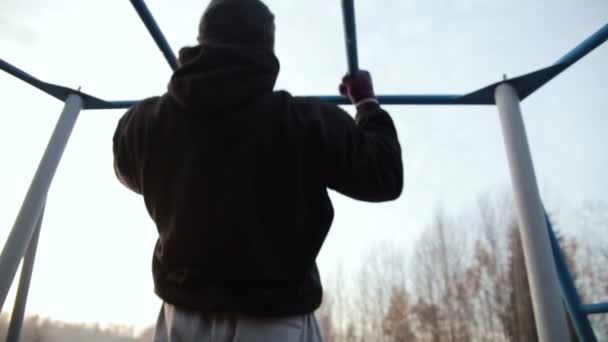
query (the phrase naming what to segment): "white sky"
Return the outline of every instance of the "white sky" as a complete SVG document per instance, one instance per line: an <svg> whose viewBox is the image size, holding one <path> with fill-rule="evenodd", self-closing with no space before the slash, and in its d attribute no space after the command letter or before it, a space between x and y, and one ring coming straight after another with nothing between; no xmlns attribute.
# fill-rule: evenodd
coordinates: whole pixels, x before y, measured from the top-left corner
<svg viewBox="0 0 608 342"><path fill-rule="evenodd" d="M112 168L111 137L121 111L85 111L81 115L50 192L27 310L65 320L115 322L143 327L154 322L160 303L153 294L150 267L155 229L145 210L142 199L126 190L115 180ZM466 93L496 81L505 73L514 76L549 65L608 22L608 2L602 0L483 1L479 0L385 1L356 0L361 67L371 70L378 93ZM372 241L392 240L409 250L439 202L452 214L472 209L480 193L508 189L509 177L496 109L491 106L475 107L388 107L397 124L404 151L406 183L404 195L396 202L379 205L360 203L335 195L336 220L319 260L322 271L328 272L339 259L348 267L355 267ZM107 100L136 99L163 93L171 72L128 1L0 0L0 57L45 81L71 86ZM559 210L566 222L583 202L602 200L608 192L607 116L608 106L608 45L604 45L526 100L522 105L539 181L549 207ZM278 86L298 95L334 94L346 66L339 1L320 0L292 1L267 1L277 18L277 53L283 65ZM3 165L0 180L0 240L3 244L62 107L62 103L5 74L0 74L0 154ZM195 41L198 18L207 1L149 0L149 6L174 49ZM12 299L4 307L10 311Z"/></svg>

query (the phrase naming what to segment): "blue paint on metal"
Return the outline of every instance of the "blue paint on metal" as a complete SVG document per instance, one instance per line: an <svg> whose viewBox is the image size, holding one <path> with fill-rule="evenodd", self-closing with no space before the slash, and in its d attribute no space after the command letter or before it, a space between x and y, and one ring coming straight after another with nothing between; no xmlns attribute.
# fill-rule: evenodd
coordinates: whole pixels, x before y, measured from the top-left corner
<svg viewBox="0 0 608 342"><path fill-rule="evenodd" d="M36 88L64 102L67 97L72 91L68 88L44 82L36 78L16 67L7 62L0 58L0 69L27 83Z"/></svg>
<svg viewBox="0 0 608 342"><path fill-rule="evenodd" d="M2 59L0 59L0 70L2 70L25 82L29 83L30 85L34 85L33 83L39 82L39 80L22 70L16 67Z"/></svg>
<svg viewBox="0 0 608 342"><path fill-rule="evenodd" d="M169 44L148 8L144 0L131 0L131 2L138 14L156 43L162 52L165 58L173 70L177 69L178 65L177 59L174 53Z"/></svg>
<svg viewBox="0 0 608 342"><path fill-rule="evenodd" d="M562 58L554 65L511 79L497 82L480 89L464 95L379 95L378 98L381 104L386 105L495 105L494 92L497 86L505 82L512 84L517 89L519 97L523 100L584 56L607 40L608 36L608 24L607 24ZM27 83L60 100L64 101L70 93L77 93L82 96L85 102L83 109L122 109L131 107L138 102L133 100L121 101L106 101L71 88L44 82L0 59L0 69L5 71ZM131 0L132 3L165 56L172 67L177 67L177 61L166 40L145 4L142 0ZM347 42L349 68L350 72L358 70L358 63L354 5L352 0L343 0L344 20ZM316 96L322 99L340 105L351 105L350 101L341 96Z"/></svg>
<svg viewBox="0 0 608 342"><path fill-rule="evenodd" d="M608 25L606 25L561 59L557 64L508 80L498 82L464 95L382 95L378 96L380 102L384 105L494 105L494 92L497 86L505 82L509 82L517 89L519 97L523 100L566 69L573 63L578 60L598 46L608 38ZM138 101L106 101L73 89L41 81L6 62L0 58L0 69L5 71L12 75L58 99L64 101L70 93L79 93L85 101L84 109L120 109L129 108ZM348 32L352 32L353 44L347 44L350 70L357 70L358 66L355 29L354 24L354 7L352 1L344 0L343 4L345 16L345 26ZM144 22L148 19L160 34L156 36L152 33L160 47L165 46L164 51L170 52L168 59L169 63L175 58L168 48L168 44L163 44L164 37L151 16L146 17L144 13L149 13L143 1L131 0L135 7L142 10ZM317 96L330 102L342 105L351 105L345 97L339 96ZM353 20L353 25L347 24L349 20Z"/></svg>
<svg viewBox="0 0 608 342"><path fill-rule="evenodd" d="M487 100L480 97L478 98L472 97L468 98L464 95L379 95L377 97L380 103L384 105L402 105L404 104L413 105L482 105L493 104L493 101ZM325 101L340 105L353 105L348 98L341 96L331 96L321 95L319 96L309 96L311 97L315 97ZM129 108L139 101L113 101L106 103L109 105L102 109L108 109Z"/></svg>
<svg viewBox="0 0 608 342"><path fill-rule="evenodd" d="M377 98L381 104L386 105L447 105L470 104L489 104L482 101L471 101L467 102L464 95L378 95ZM342 96L316 96L322 100L341 105L351 105L350 99Z"/></svg>
<svg viewBox="0 0 608 342"><path fill-rule="evenodd" d="M513 83L519 95L522 100L533 93L547 83L585 56L603 43L608 39L608 23L605 26L593 34L567 54L561 58L552 66L539 70L540 73L528 78L520 80L519 83Z"/></svg>
<svg viewBox="0 0 608 342"><path fill-rule="evenodd" d="M573 279L568 267L566 259L560 247L559 241L554 231L550 220L547 214L545 214L553 254L557 271L563 299L570 316L572 324L580 341L585 342L598 342L587 316L585 312Z"/></svg>
<svg viewBox="0 0 608 342"><path fill-rule="evenodd" d="M348 66L348 70L351 74L359 70L358 54L357 41L356 26L356 22L354 4L354 0L342 0L343 19L344 25L345 36L347 56Z"/></svg>
<svg viewBox="0 0 608 342"><path fill-rule="evenodd" d="M75 93L82 97L84 101L83 109L108 109L125 108L123 107L117 107L113 106L112 102L108 102L85 93L78 90L50 83L44 82L25 72L13 65L1 59L0 60L0 69L23 81L57 99L64 102L67 98L69 94Z"/></svg>
<svg viewBox="0 0 608 342"><path fill-rule="evenodd" d="M560 64L541 69L515 78L509 81L516 88L519 98L523 100L554 78L566 69L566 66Z"/></svg>
<svg viewBox="0 0 608 342"><path fill-rule="evenodd" d="M557 61L555 64L564 64L569 66L575 63L607 40L608 40L608 24L607 24L586 39L580 44Z"/></svg>
<svg viewBox="0 0 608 342"><path fill-rule="evenodd" d="M587 314L608 314L608 302L604 302L606 303L589 304L583 305L583 311Z"/></svg>
<svg viewBox="0 0 608 342"><path fill-rule="evenodd" d="M124 109L129 108L133 106L139 102L134 100L130 100L128 101L113 101L109 103L109 107L105 109Z"/></svg>
<svg viewBox="0 0 608 342"><path fill-rule="evenodd" d="M479 96L472 94L470 95L379 95L377 98L381 104L386 105L491 105L495 103L492 96ZM353 105L348 98L341 96L333 96L322 95L318 96L308 96L315 97L328 102L340 105ZM90 109L111 109L128 108L134 105L138 101L117 101L107 102L107 106L102 108L87 108Z"/></svg>

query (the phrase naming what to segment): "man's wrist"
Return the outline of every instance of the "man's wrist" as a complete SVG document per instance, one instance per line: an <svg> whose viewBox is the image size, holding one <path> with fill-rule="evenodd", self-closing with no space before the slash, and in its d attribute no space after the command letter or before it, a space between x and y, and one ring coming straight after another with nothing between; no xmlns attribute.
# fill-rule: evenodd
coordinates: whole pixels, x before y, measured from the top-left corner
<svg viewBox="0 0 608 342"><path fill-rule="evenodd" d="M379 101L374 97L369 97L359 101L354 104L357 109L369 105L367 104L372 104L379 105Z"/></svg>
<svg viewBox="0 0 608 342"><path fill-rule="evenodd" d="M380 107L379 101L375 98L369 98L358 102L355 104L357 111L357 113L355 117L355 121L360 125L365 123L369 117L375 115Z"/></svg>

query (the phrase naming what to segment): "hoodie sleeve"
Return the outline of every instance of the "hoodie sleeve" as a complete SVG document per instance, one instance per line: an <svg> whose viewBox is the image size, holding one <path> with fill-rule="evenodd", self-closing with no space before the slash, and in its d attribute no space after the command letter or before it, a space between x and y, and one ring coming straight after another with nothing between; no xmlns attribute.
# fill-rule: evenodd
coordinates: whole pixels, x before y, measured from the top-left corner
<svg viewBox="0 0 608 342"><path fill-rule="evenodd" d="M324 139L324 150L328 187L354 199L372 202L377 202L393 200L400 196L403 186L403 171L401 149L396 130L390 115L374 102L360 106L355 120L347 113L336 105L325 103L322 106L322 127Z"/></svg>
<svg viewBox="0 0 608 342"><path fill-rule="evenodd" d="M143 193L142 182L143 184L142 175L143 163L148 152L148 148L152 132L151 131L155 115L152 98L141 102L128 110L119 121L114 134L113 141L114 169L117 177L122 184L133 191L139 194Z"/></svg>

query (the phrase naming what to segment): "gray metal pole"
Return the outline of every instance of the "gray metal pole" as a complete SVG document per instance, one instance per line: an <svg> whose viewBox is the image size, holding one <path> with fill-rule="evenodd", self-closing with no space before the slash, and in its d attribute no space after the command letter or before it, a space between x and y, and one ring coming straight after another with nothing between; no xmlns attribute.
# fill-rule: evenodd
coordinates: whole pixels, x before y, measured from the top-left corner
<svg viewBox="0 0 608 342"><path fill-rule="evenodd" d="M51 137L37 170L31 183L15 222L0 256L0 311L3 306L18 268L20 261L24 255L29 244L46 201L47 194L61 158L77 119L79 113L83 106L83 99L78 94L70 94L66 100L64 108Z"/></svg>
<svg viewBox="0 0 608 342"><path fill-rule="evenodd" d="M25 315L25 310L31 281L37 248L43 217L43 212L39 217L35 232L30 242L25 256L24 256L19 285L7 335L6 342L19 342L23 322Z"/></svg>
<svg viewBox="0 0 608 342"><path fill-rule="evenodd" d="M566 319L566 315L561 297L556 269L545 219L544 208L541 201L524 124L519 104L520 100L514 87L509 84L502 84L497 87L495 94L496 102L500 115L505 145L509 162L517 212L525 259L539 339L543 342L570 341L570 336Z"/></svg>

